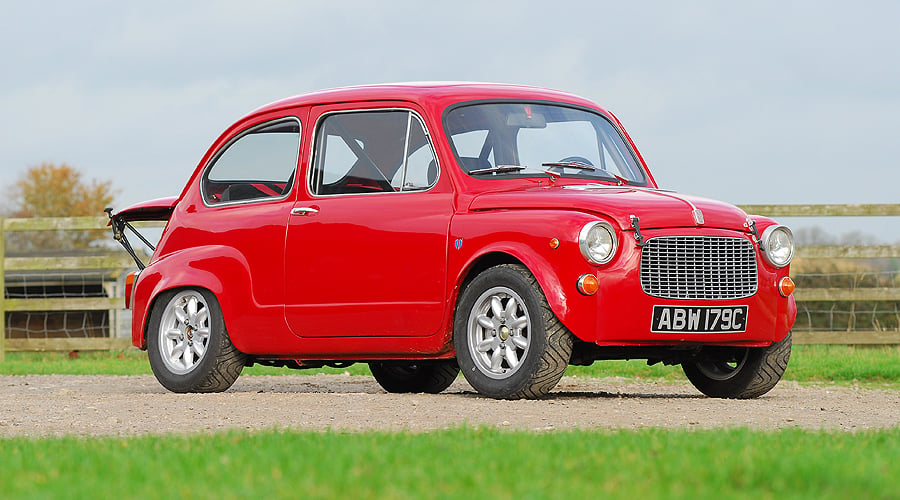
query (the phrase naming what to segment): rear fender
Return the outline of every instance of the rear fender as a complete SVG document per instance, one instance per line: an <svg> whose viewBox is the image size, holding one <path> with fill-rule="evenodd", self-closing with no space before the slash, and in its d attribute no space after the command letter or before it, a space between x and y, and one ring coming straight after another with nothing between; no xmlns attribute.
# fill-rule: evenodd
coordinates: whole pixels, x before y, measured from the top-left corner
<svg viewBox="0 0 900 500"><path fill-rule="evenodd" d="M146 349L146 333L150 312L160 294L170 290L182 288L203 288L213 293L219 302L232 343L241 351L242 332L248 331L247 325L257 324L260 317L258 305L251 294L250 277L246 260L234 248L223 246L204 246L190 248L169 254L151 264L141 274L133 292L134 302L132 325L132 337L134 345Z"/></svg>

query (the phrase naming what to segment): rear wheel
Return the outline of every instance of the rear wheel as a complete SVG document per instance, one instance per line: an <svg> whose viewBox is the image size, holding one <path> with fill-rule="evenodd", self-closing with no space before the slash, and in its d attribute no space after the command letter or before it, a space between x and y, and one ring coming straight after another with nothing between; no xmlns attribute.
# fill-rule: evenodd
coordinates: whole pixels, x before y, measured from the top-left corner
<svg viewBox="0 0 900 500"><path fill-rule="evenodd" d="M778 383L785 371L790 357L792 342L792 336L790 331L783 340L763 348L741 348L709 347L702 349L697 360L682 363L683 371L694 386L707 396L721 398L744 399L756 398L768 392Z"/></svg>
<svg viewBox="0 0 900 500"><path fill-rule="evenodd" d="M434 361L384 361L370 362L369 367L374 377L384 390L391 393L440 393L452 384L459 373L459 368L455 360L438 360Z"/></svg>
<svg viewBox="0 0 900 500"><path fill-rule="evenodd" d="M573 337L553 313L535 278L523 265L506 264L490 268L475 277L462 293L457 306L454 321L454 342L459 366L467 380L480 394L496 398L513 399L543 397L558 383L566 368L572 352Z"/></svg>
<svg viewBox="0 0 900 500"><path fill-rule="evenodd" d="M163 293L158 298L151 312L148 328L148 355L152 370L158 381L166 388L174 392L220 392L229 388L239 376L246 361L246 356L233 346L226 330L220 306L213 293L202 289L182 289Z"/></svg>

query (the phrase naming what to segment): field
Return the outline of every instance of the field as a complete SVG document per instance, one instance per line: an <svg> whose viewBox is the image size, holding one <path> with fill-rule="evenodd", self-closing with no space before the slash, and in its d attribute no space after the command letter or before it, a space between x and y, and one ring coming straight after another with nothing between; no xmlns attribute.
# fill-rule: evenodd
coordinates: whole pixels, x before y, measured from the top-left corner
<svg viewBox="0 0 900 500"><path fill-rule="evenodd" d="M510 498L897 498L900 473L900 430L853 434L802 431L756 432L743 429L722 431L681 431L661 430L530 433L462 428L423 434L395 433L319 433L275 431L170 437L29 440L17 438L0 443L4 459L0 487L6 497L99 498L373 498Z"/></svg>
<svg viewBox="0 0 900 500"><path fill-rule="evenodd" d="M254 430L198 430L179 435L161 434L124 437L16 437L0 439L0 491L7 498L99 498L112 497L171 498L307 497L314 498L705 498L725 496L739 498L898 498L900 489L900 426L849 432L792 428L793 422L761 428L721 425L710 428L685 424L670 428L649 423L644 427L539 431L499 425L502 419L515 420L524 409L595 418L604 416L584 414L625 405L625 418L640 411L693 417L702 412L777 413L788 406L790 416L802 409L822 418L838 418L847 411L819 412L818 402L778 395L753 402L733 402L670 394L685 384L677 367L647 367L641 362L613 362L570 368L570 382L622 376L652 390L589 398L576 391L539 403L494 402L460 394L394 399L386 394L331 393L326 401L358 405L375 400L381 408L359 408L364 418L376 419L379 412L403 421L427 403L448 412L500 410L495 424L453 425L421 432L368 430L350 431L340 425L314 431L279 427ZM843 346L796 346L785 385L837 387L823 392L844 394L858 413L893 411L900 382L900 351L896 348L858 348ZM10 353L0 367L2 374L141 375L146 382L149 371L145 354L128 351L120 353L82 353L73 359L67 355ZM257 394L257 388L282 378L271 375L306 373L253 366L238 380L250 382L250 390L226 395L226 406L245 401L249 411L277 411L273 405L308 401L306 392ZM182 408L187 418L200 418L203 398L159 392L151 377L147 390L114 403L142 397L135 413L152 420L167 408ZM97 405L84 394L66 389L47 394L66 402L42 415L48 419ZM894 398L878 411L857 396L874 392ZM367 374L364 364L354 366L337 373ZM14 425L0 417L0 427Z"/></svg>
<svg viewBox="0 0 900 500"><path fill-rule="evenodd" d="M833 383L841 385L856 385L900 389L900 347L892 346L858 347L839 345L800 345L795 347L784 379L807 383ZM46 374L99 375L146 375L151 373L145 352L129 350L120 352L60 353L55 352L37 353L7 353L5 362L0 362L0 375ZM570 366L566 374L572 376L605 377L623 376L642 379L685 380L680 368L659 365L649 366L642 360L597 362L587 367ZM256 366L245 369L242 376L323 373L348 373L354 375L370 375L366 364L357 364L346 368L329 368L297 371L287 369Z"/></svg>

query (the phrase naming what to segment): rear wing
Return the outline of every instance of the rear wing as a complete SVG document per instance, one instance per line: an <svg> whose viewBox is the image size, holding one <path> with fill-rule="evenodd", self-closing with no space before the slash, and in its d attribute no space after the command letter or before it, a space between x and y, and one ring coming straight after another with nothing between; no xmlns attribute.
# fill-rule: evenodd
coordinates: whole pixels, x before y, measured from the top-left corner
<svg viewBox="0 0 900 500"><path fill-rule="evenodd" d="M125 230L127 229L149 248L154 252L156 247L132 226L131 222L142 221L168 221L179 199L173 197L148 201L133 205L114 214L114 209L110 207L104 209L109 218L108 226L112 229L113 238L120 243L125 250L133 259L140 271L146 267L137 255L128 239Z"/></svg>

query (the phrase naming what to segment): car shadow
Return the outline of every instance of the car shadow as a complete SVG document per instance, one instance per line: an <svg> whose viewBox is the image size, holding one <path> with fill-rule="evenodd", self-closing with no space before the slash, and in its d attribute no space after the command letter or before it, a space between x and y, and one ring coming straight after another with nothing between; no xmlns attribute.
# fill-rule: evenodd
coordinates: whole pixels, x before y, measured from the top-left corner
<svg viewBox="0 0 900 500"><path fill-rule="evenodd" d="M701 394L683 394L661 393L613 393L602 391L595 392L589 391L561 391L557 392L552 392L539 400L542 401L555 401L595 399L601 400L608 399L646 399L650 400L659 399L707 399L707 397ZM486 399L491 399L474 391L462 391L451 394L454 395L473 398Z"/></svg>

